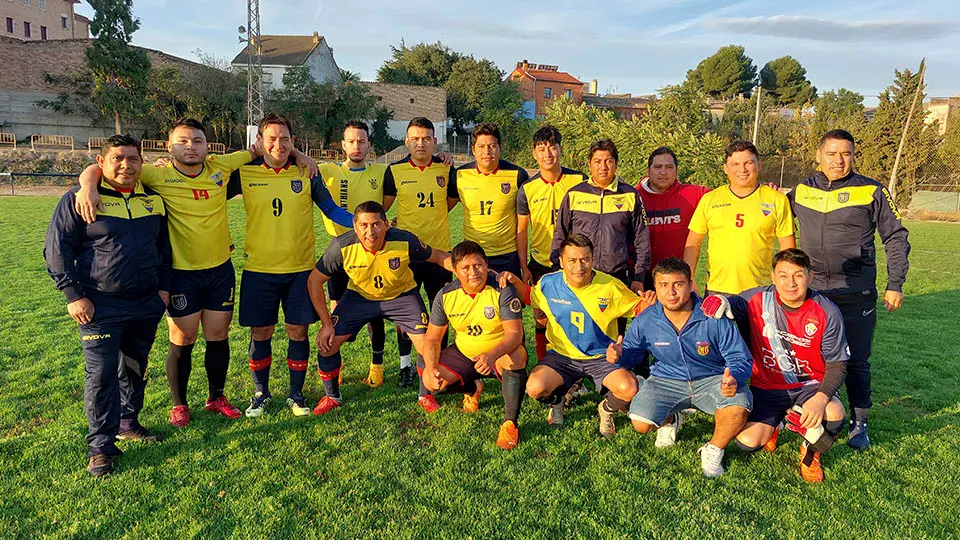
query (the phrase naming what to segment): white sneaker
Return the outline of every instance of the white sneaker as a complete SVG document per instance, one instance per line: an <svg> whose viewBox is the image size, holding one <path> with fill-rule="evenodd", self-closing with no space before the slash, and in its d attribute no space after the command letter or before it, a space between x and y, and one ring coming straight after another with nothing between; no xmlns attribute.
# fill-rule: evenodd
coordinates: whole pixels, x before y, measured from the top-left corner
<svg viewBox="0 0 960 540"><path fill-rule="evenodd" d="M722 461L724 454L724 449L719 448L709 443L707 443L698 450L700 454L702 471L704 476L710 478L716 478L720 476L725 472L722 465Z"/></svg>
<svg viewBox="0 0 960 540"><path fill-rule="evenodd" d="M559 404L550 406L547 419L548 425L555 426L561 426L564 421L564 402Z"/></svg>
<svg viewBox="0 0 960 540"><path fill-rule="evenodd" d="M661 449L673 446L676 442L678 431L682 423L682 415L678 412L673 414L673 421L658 428L656 435L655 448Z"/></svg>

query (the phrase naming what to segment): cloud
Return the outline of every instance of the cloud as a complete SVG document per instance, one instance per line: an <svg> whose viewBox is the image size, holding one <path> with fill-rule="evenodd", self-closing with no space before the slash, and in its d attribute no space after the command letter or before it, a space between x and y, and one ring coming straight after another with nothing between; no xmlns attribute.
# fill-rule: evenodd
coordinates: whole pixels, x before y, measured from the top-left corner
<svg viewBox="0 0 960 540"><path fill-rule="evenodd" d="M960 22L952 21L933 21L911 20L897 21L841 22L810 17L777 15L770 17L730 18L717 18L704 21L701 26L705 31L783 37L826 42L907 42L933 40L960 32Z"/></svg>

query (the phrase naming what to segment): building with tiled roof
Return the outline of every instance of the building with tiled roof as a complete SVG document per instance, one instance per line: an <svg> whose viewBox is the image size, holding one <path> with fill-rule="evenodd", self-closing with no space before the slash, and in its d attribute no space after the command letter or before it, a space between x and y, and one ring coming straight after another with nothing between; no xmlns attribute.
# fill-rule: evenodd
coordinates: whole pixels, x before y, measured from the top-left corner
<svg viewBox="0 0 960 540"><path fill-rule="evenodd" d="M583 83L573 76L566 72L559 71L556 65L531 64L526 60L517 63L515 68L506 79L519 83L520 92L524 99L524 115L529 118L544 115L547 107L551 101L561 96L575 104L581 104L583 95Z"/></svg>
<svg viewBox="0 0 960 540"><path fill-rule="evenodd" d="M333 55L333 50L319 33L314 32L312 36L296 36L262 35L261 62L263 69L263 82L265 91L283 88L282 78L287 67L307 66L313 79L320 83L329 83L342 84L342 77ZM247 69L250 48L249 43L231 62L231 67L238 71Z"/></svg>
<svg viewBox="0 0 960 540"><path fill-rule="evenodd" d="M376 97L375 107L391 111L394 117L388 122L388 130L391 136L398 139L405 139L407 126L410 120L416 117L425 117L433 122L435 129L435 135L441 144L446 143L446 89L437 87L371 82L361 82L367 89L369 94Z"/></svg>

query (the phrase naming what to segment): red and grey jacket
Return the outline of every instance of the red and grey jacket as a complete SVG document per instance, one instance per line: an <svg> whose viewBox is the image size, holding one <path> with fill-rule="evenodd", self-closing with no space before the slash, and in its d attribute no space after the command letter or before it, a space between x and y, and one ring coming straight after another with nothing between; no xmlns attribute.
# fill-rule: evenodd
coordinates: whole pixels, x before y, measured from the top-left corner
<svg viewBox="0 0 960 540"><path fill-rule="evenodd" d="M590 179L571 188L565 195L560 206L551 248L551 261L558 268L560 244L571 234L580 233L590 238L594 245L594 269L616 276L630 273L629 261L635 261L632 275L634 280L642 280L644 275L650 268L651 257L649 232L646 226L646 215L642 201L636 189L618 178L605 188L601 188Z"/></svg>
<svg viewBox="0 0 960 540"><path fill-rule="evenodd" d="M127 196L102 183L98 190L105 209L98 210L96 222L86 225L74 209L76 187L64 195L55 210L45 238L44 253L47 271L69 303L95 293L124 298L139 298L161 290L169 291L172 257L164 205L160 196L139 184Z"/></svg>
<svg viewBox="0 0 960 540"><path fill-rule="evenodd" d="M906 280L910 247L907 230L902 224L900 214L888 190L879 182L855 173L831 182L820 171L799 185L788 194L794 216L798 219L802 249L810 256L813 276L810 286L828 296L876 290L876 250L873 233L878 232L885 249L888 278L886 289L900 292Z"/></svg>

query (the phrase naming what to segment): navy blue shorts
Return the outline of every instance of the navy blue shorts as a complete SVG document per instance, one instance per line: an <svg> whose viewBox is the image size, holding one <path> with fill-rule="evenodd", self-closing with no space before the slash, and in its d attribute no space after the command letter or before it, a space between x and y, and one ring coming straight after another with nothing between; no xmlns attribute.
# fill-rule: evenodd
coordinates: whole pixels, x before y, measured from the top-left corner
<svg viewBox="0 0 960 540"><path fill-rule="evenodd" d="M603 393L603 381L610 373L623 368L616 364L610 364L603 358L592 360L575 360L559 354L552 350L548 350L545 356L538 362L537 366L544 365L552 369L562 377L564 388L568 388L582 379L589 378L593 380L594 387L598 393Z"/></svg>
<svg viewBox="0 0 960 540"><path fill-rule="evenodd" d="M241 277L239 319L240 325L246 327L257 327L272 326L278 323L279 308L283 308L285 323L293 325L308 325L319 320L308 294L307 279L312 270L292 273L272 274L243 270Z"/></svg>
<svg viewBox="0 0 960 540"><path fill-rule="evenodd" d="M508 271L519 277L521 275L520 266L520 261L518 253L516 251L501 255L487 257L488 265L489 269L498 273Z"/></svg>
<svg viewBox="0 0 960 540"><path fill-rule="evenodd" d="M444 286L452 281L452 273L444 268L432 263L424 263L411 266L417 286L422 286L427 295L429 302L432 303L436 295Z"/></svg>
<svg viewBox="0 0 960 540"><path fill-rule="evenodd" d="M553 272L552 267L545 266L539 263L533 259L530 259L528 263L528 267L532 275L532 280L534 284L538 283L541 278L545 275L549 273Z"/></svg>
<svg viewBox="0 0 960 540"><path fill-rule="evenodd" d="M229 259L222 264L213 268L198 270L181 270L173 269L171 274L170 301L167 312L170 317L176 318L188 316L202 310L217 311L233 311L235 302L236 280L235 272L232 261Z"/></svg>
<svg viewBox="0 0 960 540"><path fill-rule="evenodd" d="M326 283L328 301L329 300L339 302L347 288L349 280L348 276L344 273L338 272L328 278L330 279Z"/></svg>
<svg viewBox="0 0 960 540"><path fill-rule="evenodd" d="M463 354L455 344L443 349L440 354L439 361L439 365L454 373L460 379L460 384L468 386L473 382L480 379L496 377L498 380L502 380L502 376L494 365L494 371L489 375L483 375L476 370L474 361ZM417 367L418 373L422 376L425 364L421 356L418 355Z"/></svg>
<svg viewBox="0 0 960 540"><path fill-rule="evenodd" d="M748 422L756 422L775 427L785 418L787 412L795 405L802 405L819 391L820 384L806 384L800 388L791 390L780 390L762 389L751 386L750 389L753 395L754 406L748 418Z"/></svg>
<svg viewBox="0 0 960 540"><path fill-rule="evenodd" d="M406 292L391 300L381 301L368 300L355 291L348 289L344 294L331 315L335 330L335 336L353 336L369 322L379 317L390 320L405 332L409 334L421 335L426 332L428 318L426 310L418 289Z"/></svg>

